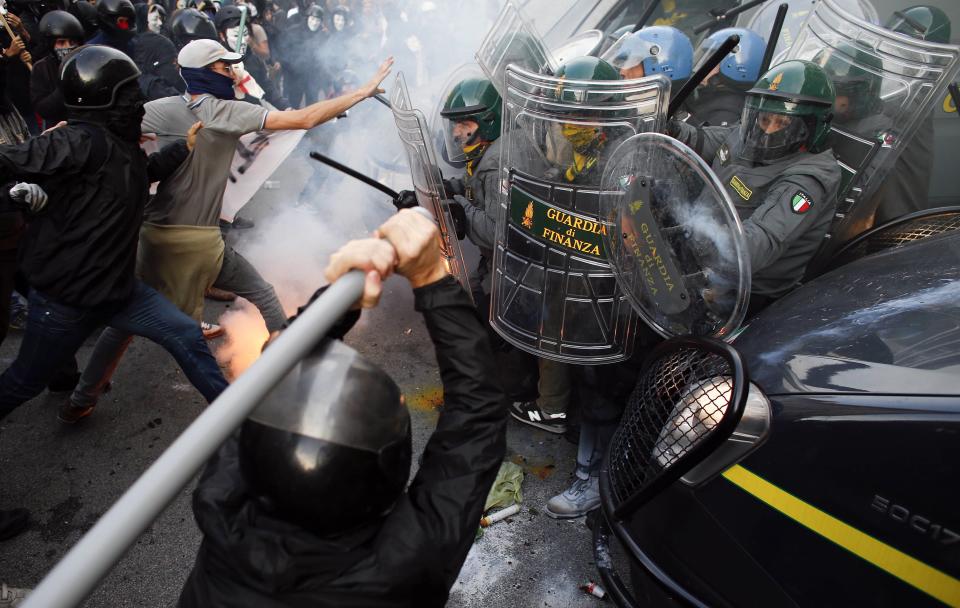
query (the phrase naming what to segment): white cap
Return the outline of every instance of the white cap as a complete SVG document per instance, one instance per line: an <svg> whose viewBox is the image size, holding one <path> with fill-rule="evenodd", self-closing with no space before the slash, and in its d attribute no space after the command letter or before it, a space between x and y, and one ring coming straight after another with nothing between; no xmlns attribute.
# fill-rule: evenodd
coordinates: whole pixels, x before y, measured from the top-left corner
<svg viewBox="0 0 960 608"><path fill-rule="evenodd" d="M180 50L177 60L180 67L191 68L204 68L218 61L223 61L227 63L237 63L243 59L242 55L229 51L217 41L206 39L192 40Z"/></svg>

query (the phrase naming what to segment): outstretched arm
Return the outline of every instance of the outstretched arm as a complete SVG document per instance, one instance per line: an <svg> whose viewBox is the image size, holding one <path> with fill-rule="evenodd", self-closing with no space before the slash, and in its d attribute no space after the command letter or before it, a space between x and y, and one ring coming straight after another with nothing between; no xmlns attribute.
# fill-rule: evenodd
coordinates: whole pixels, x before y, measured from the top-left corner
<svg viewBox="0 0 960 608"><path fill-rule="evenodd" d="M360 89L336 98L322 101L298 110L272 111L267 116L264 128L270 130L310 129L338 116L358 103L383 91L379 86L389 74L394 61L392 57L384 61L380 66L375 76Z"/></svg>

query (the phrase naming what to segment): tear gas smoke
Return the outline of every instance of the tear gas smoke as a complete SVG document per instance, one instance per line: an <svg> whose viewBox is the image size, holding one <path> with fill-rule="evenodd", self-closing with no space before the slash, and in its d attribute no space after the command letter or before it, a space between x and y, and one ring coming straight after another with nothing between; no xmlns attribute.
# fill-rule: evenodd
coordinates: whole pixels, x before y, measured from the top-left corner
<svg viewBox="0 0 960 608"><path fill-rule="evenodd" d="M365 185L305 158L309 151L317 150L398 190L411 188L410 174L391 111L369 99L351 110L348 118L317 127L306 136L297 152L285 161L274 177L288 180L283 190L261 192L258 204L271 207L265 218L257 218L257 228L234 245L275 288L287 315L295 313L325 281L323 271L330 255L349 239L366 237L395 211L389 198ZM358 75L361 83L372 74L382 59L393 54L396 59L394 74L403 70L415 104L429 117L441 102L443 89L453 67L471 62L502 2L483 4L438 3L430 10L411 9L405 20L397 17L386 22L386 31L357 32L357 24L347 30L350 36L329 36L325 44L303 49L303 54L337 68L340 76L349 71ZM257 309L243 301L219 319L227 335L217 351L218 359L234 378L257 359L268 334ZM310 178L297 206L295 195L307 174ZM389 76L383 86L391 87L395 76ZM318 79L310 85L324 90ZM248 216L259 217L251 208ZM359 22L363 14L352 17Z"/></svg>

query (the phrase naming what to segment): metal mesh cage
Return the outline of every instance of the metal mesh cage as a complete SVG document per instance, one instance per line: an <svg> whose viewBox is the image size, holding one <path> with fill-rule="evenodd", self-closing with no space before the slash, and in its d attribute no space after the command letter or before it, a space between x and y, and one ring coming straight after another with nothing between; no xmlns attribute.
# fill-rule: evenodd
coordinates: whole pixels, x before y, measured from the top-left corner
<svg viewBox="0 0 960 608"><path fill-rule="evenodd" d="M613 503L618 509L628 501L636 503L643 494L653 496L655 486L660 487L680 477L696 463L695 451L705 455L716 445L712 438L722 441L732 431L742 414L745 382L741 363L732 348L707 340L678 339L664 344L646 368L629 399L624 415L611 443L606 471Z"/></svg>
<svg viewBox="0 0 960 608"><path fill-rule="evenodd" d="M948 232L960 230L960 210L924 215L886 226L871 232L856 240L842 250L831 263L831 269L851 262L871 254Z"/></svg>

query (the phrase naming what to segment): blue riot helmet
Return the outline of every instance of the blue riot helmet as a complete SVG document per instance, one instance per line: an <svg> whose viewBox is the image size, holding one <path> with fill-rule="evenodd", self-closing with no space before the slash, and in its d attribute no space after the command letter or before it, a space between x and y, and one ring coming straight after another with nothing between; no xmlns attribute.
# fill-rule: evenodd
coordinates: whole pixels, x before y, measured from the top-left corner
<svg viewBox="0 0 960 608"><path fill-rule="evenodd" d="M693 47L688 37L678 29L668 26L651 26L623 36L603 54L603 59L618 69L624 78L636 78L658 74L662 74L678 84L686 80L691 76L693 68Z"/></svg>
<svg viewBox="0 0 960 608"><path fill-rule="evenodd" d="M724 84L745 91L753 86L760 76L760 70L766 45L764 39L753 31L743 28L724 28L712 34L703 40L696 52L694 59L694 70L699 69L724 42L732 35L738 35L741 41L721 62L718 67L719 78L713 76L709 78L708 85Z"/></svg>

